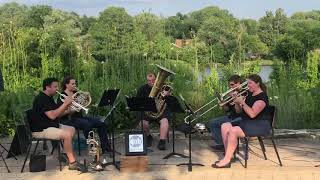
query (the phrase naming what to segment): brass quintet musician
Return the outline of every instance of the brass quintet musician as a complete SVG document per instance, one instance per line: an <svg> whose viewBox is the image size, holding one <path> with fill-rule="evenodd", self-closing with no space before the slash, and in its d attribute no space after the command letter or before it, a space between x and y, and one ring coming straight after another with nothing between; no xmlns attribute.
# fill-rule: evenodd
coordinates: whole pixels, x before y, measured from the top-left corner
<svg viewBox="0 0 320 180"><path fill-rule="evenodd" d="M107 127L105 123L98 118L86 116L83 116L82 112L77 112L71 109L66 110L66 111L65 115L60 118L62 124L74 127L83 131L85 138L88 139L89 132L93 130L93 128L97 128L97 130L99 137L101 145L102 152L103 154L107 154L111 152L111 149L110 144L108 138ZM62 90L61 94L63 94L69 96L73 96L77 91L75 78L74 78L70 76L66 76L61 83ZM61 98L58 98L58 103L59 105L63 104Z"/></svg>
<svg viewBox="0 0 320 180"><path fill-rule="evenodd" d="M222 106L225 111L226 111L227 115L215 118L209 121L209 127L214 141L214 145L210 146L214 149L219 151L223 151L224 150L224 146L222 141L221 132L221 125L224 123L233 121L237 121L240 114L236 112L235 107L235 105L230 102L228 103L220 102L220 106ZM233 93L238 90L237 87L239 87L242 82L241 76L237 75L233 75L229 78L228 82L229 88L234 89L236 90L229 93Z"/></svg>
<svg viewBox="0 0 320 180"><path fill-rule="evenodd" d="M63 140L63 148L67 156L69 163L69 170L77 170L82 171L87 168L82 164L78 163L75 158L72 145L72 141L75 131L75 129L71 126L63 125L59 123L59 118L64 115L66 111L73 102L73 98L71 94L66 97L64 101L61 105L56 104L53 97L58 89L58 80L55 78L47 78L43 80L43 91L40 91L33 101L32 118L30 125L30 128L32 132L32 136L36 138L42 138L56 140Z"/></svg>
<svg viewBox="0 0 320 180"><path fill-rule="evenodd" d="M238 144L238 139L243 137L253 135L258 136L262 136L266 135L270 132L271 126L268 120L268 111L267 109L269 105L268 97L266 91L266 87L263 83L261 78L259 75L253 74L254 75L249 75L247 80L248 86L248 94L246 98L239 96L235 96L234 100L236 112L240 114L241 120L234 123L227 122L222 124L221 129L221 133L223 142L225 149L225 154L224 158L212 164L213 168L231 168L231 161L234 152Z"/></svg>
<svg viewBox="0 0 320 180"><path fill-rule="evenodd" d="M169 124L168 119L169 114L168 110L165 110L165 111L159 118L155 119L149 118L145 113L141 112L138 113L138 118L139 120L143 119L143 128L145 133L147 137L147 147L151 147L153 142L153 138L150 132L150 128L149 124L152 122L158 122L160 125L160 139L158 144L157 147L159 150L165 150L166 148L166 141L169 128ZM137 93L137 97L149 97L149 95L155 82L156 78L155 74L151 72L149 74L148 72L146 79L147 79L147 83L141 86L138 91ZM170 95L170 91L165 90L161 92L163 96L165 96Z"/></svg>

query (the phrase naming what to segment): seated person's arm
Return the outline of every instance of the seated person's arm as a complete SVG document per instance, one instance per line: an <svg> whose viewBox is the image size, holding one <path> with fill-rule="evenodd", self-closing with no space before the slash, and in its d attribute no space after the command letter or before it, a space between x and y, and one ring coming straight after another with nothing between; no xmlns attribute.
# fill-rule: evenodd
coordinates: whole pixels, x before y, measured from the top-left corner
<svg viewBox="0 0 320 180"><path fill-rule="evenodd" d="M59 118L66 115L71 115L77 111L73 110L70 106L64 111L63 112L63 113L58 116ZM62 106L64 102L62 102L62 101L59 97L57 101L58 106Z"/></svg>
<svg viewBox="0 0 320 180"><path fill-rule="evenodd" d="M70 108L66 109L63 113L59 115L59 118L66 115L71 115L75 113L76 111Z"/></svg>
<svg viewBox="0 0 320 180"><path fill-rule="evenodd" d="M241 96L239 96L235 93L231 94L231 95L234 99L233 101L235 105L234 107L236 112L237 113L241 113L242 111L241 103L245 101L245 100L246 99Z"/></svg>
<svg viewBox="0 0 320 180"><path fill-rule="evenodd" d="M63 114L67 109L72 102L73 101L72 98L68 97L66 97L64 103L60 106L59 107L59 108L53 110L47 111L45 113L48 118L52 120L55 120Z"/></svg>
<svg viewBox="0 0 320 180"><path fill-rule="evenodd" d="M228 111L230 110L229 105L229 103L225 103L225 102L220 100L219 98L218 100L218 104L221 108L222 107L223 110L227 112Z"/></svg>
<svg viewBox="0 0 320 180"><path fill-rule="evenodd" d="M266 103L264 101L260 100L259 100L255 102L251 108L243 101L242 106L242 107L245 112L250 118L254 118L266 107Z"/></svg>
<svg viewBox="0 0 320 180"><path fill-rule="evenodd" d="M235 107L234 105L236 113L241 113L242 111L242 109L240 105L236 103L235 102Z"/></svg>

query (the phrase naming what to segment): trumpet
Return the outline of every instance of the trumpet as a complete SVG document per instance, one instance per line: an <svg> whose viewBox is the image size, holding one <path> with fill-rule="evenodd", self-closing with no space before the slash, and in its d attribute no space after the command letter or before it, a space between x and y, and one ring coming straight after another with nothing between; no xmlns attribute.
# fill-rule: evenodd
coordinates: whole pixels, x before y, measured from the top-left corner
<svg viewBox="0 0 320 180"><path fill-rule="evenodd" d="M206 104L201 107L193 112L192 112L187 116L184 118L184 122L188 124L189 122L191 123L200 118L218 106L223 106L229 103L232 105L234 104L234 99L240 96L247 96L248 89L247 84L248 86L248 82L246 81L234 88L232 88L225 92L221 94L214 98ZM231 95L235 92L237 94L233 95ZM193 116L194 118L190 120Z"/></svg>
<svg viewBox="0 0 320 180"><path fill-rule="evenodd" d="M219 99L220 102L219 103L220 106L223 106L229 103L232 105L234 105L234 99L241 96L245 96L246 98L248 91L248 82L246 81L244 82L238 86L229 90L222 94L221 95Z"/></svg>
<svg viewBox="0 0 320 180"><path fill-rule="evenodd" d="M90 95L89 93L89 97L88 94L81 91L78 91L78 92L74 94L74 98L75 98L72 102L71 108L77 112L80 112L80 110L84 110L86 114L88 113L89 109L85 107L87 107L91 103L91 99ZM60 95L60 99L63 103L66 97L67 99L67 96L57 91L56 92ZM85 97L86 95L87 97Z"/></svg>

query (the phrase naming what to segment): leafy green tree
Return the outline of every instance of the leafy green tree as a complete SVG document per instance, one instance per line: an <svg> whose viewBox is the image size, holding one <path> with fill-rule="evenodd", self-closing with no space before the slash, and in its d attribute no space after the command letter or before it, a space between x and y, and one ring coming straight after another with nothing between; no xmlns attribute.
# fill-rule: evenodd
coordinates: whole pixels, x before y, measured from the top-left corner
<svg viewBox="0 0 320 180"><path fill-rule="evenodd" d="M192 18L195 23L195 27L200 28L208 18L214 17L224 19L235 19L227 10L223 10L215 6L211 6L207 7L197 11L192 11L194 12L190 13L190 18ZM197 32L199 30L197 29L193 29Z"/></svg>
<svg viewBox="0 0 320 180"><path fill-rule="evenodd" d="M244 45L245 51L247 55L250 58L259 58L264 56L268 54L269 53L269 49L268 46L259 39L258 35L251 35L245 34L244 37Z"/></svg>
<svg viewBox="0 0 320 180"><path fill-rule="evenodd" d="M163 33L164 32L163 25L163 21L160 19L155 15L150 13L146 13L144 12L134 17L134 24L138 31L142 32L147 38L148 41L152 41L153 40L155 35L159 33Z"/></svg>
<svg viewBox="0 0 320 180"><path fill-rule="evenodd" d="M287 61L289 60L301 58L303 54L303 43L294 37L289 35L285 35L278 41L276 47L274 51L275 55Z"/></svg>
<svg viewBox="0 0 320 180"><path fill-rule="evenodd" d="M259 19L259 27L258 34L262 42L263 42L269 46L267 47L272 47L275 43L276 42L275 33L276 35L273 25L274 16L273 13L271 11L267 11L265 16Z"/></svg>
<svg viewBox="0 0 320 180"><path fill-rule="evenodd" d="M24 25L27 27L34 27L40 29L44 29L45 17L46 16L51 14L52 10L53 9L49 6L45 5L39 5L35 6L32 6L30 10L27 13L26 17L24 21Z"/></svg>
<svg viewBox="0 0 320 180"><path fill-rule="evenodd" d="M188 38L186 39L194 38L194 34L191 33L196 33L196 32L198 28L196 25L195 19L190 17L191 16L180 14L182 13L177 13L176 16L172 16L167 18L165 21L166 34L173 37L174 38L179 39L183 39Z"/></svg>
<svg viewBox="0 0 320 180"><path fill-rule="evenodd" d="M245 25L247 34L252 35L256 35L258 32L258 27L259 29L258 22L256 20L250 19L242 19L244 20L240 20L240 23Z"/></svg>
<svg viewBox="0 0 320 180"><path fill-rule="evenodd" d="M291 17L291 19L298 20L315 20L320 21L320 11L318 10L311 10L313 11L305 12L298 12L294 13Z"/></svg>
<svg viewBox="0 0 320 180"><path fill-rule="evenodd" d="M95 24L91 27L90 32L94 41L93 53L95 58L100 61L104 61L108 55L112 52L121 52L129 50L127 48L128 44L128 39L130 39L130 35L133 31L134 28L133 19L125 10L124 8L113 7L109 7L101 13Z"/></svg>
<svg viewBox="0 0 320 180"><path fill-rule="evenodd" d="M275 11L274 21L273 19L273 25L275 32L277 35L284 34L287 32L288 26L289 21L283 9L280 8Z"/></svg>
<svg viewBox="0 0 320 180"><path fill-rule="evenodd" d="M231 19L226 19L215 17L211 17L206 20L200 28L198 35L200 40L204 41L207 45L212 47L213 53L215 57L219 57L219 62L227 61L233 52L235 47L236 47L236 41L235 28L237 23Z"/></svg>
<svg viewBox="0 0 320 180"><path fill-rule="evenodd" d="M8 29L8 25L13 24L17 27L22 27L23 25L24 18L23 18L28 10L27 6L23 5L19 5L18 3L7 3L1 6L0 7L0 29Z"/></svg>
<svg viewBox="0 0 320 180"><path fill-rule="evenodd" d="M41 60L40 53L39 42L42 32L39 30L35 28L23 28L19 30L17 34L17 42L19 42L23 48L26 54L27 66L31 68L40 68L41 66Z"/></svg>
<svg viewBox="0 0 320 180"><path fill-rule="evenodd" d="M87 34L92 25L96 22L96 18L92 17L87 17L85 14L84 16L80 18L81 28L81 35L83 35Z"/></svg>

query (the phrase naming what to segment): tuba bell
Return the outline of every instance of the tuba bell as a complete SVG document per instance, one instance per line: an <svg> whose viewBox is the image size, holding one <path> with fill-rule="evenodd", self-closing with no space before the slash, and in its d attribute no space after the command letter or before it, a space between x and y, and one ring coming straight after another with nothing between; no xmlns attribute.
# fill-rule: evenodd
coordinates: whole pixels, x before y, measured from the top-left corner
<svg viewBox="0 0 320 180"><path fill-rule="evenodd" d="M166 108L166 104L164 99L164 95L161 93L164 91L172 91L172 87L168 85L165 85L164 82L170 75L174 75L176 74L172 71L166 68L159 65L155 65L159 68L159 72L158 73L154 84L149 95L149 97L155 98L155 102L157 111L156 113L152 112L146 112L146 116L152 119L157 119L162 116Z"/></svg>

